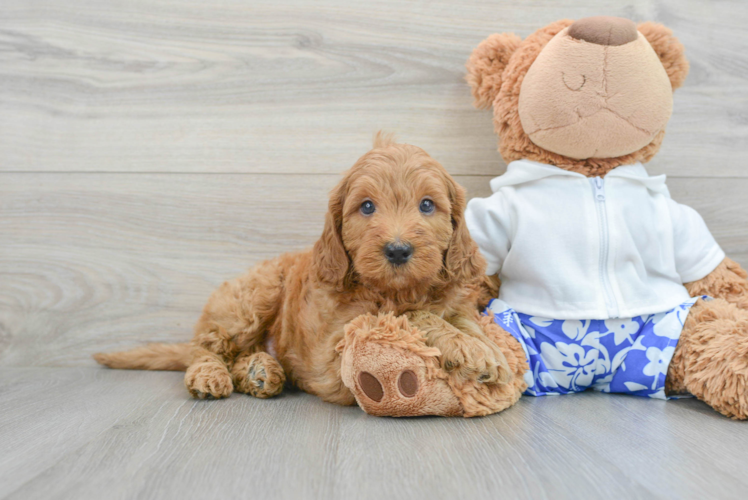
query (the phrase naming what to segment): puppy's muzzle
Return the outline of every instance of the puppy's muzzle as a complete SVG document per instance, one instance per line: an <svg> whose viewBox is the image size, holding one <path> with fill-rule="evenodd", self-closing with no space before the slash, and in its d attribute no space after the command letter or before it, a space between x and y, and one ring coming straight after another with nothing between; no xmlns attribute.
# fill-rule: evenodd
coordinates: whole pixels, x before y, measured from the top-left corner
<svg viewBox="0 0 748 500"><path fill-rule="evenodd" d="M398 242L393 242L385 245L383 251L388 261L395 266L403 265L409 261L413 254L413 246L409 244Z"/></svg>

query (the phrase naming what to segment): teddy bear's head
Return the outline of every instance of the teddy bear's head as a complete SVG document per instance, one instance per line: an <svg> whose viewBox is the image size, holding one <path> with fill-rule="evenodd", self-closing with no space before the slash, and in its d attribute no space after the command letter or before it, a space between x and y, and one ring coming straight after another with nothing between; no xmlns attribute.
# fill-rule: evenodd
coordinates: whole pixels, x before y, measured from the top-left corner
<svg viewBox="0 0 748 500"><path fill-rule="evenodd" d="M616 166L650 160L660 147L671 112L673 90L681 86L688 72L689 65L683 53L683 47L667 27L649 22L636 25L628 19L600 16L571 21L561 20L544 27L523 40L513 34L493 34L476 48L469 59L467 80L472 89L476 107L485 108L493 107L495 129L499 136L499 150L506 162L525 158L592 175L602 175Z"/></svg>

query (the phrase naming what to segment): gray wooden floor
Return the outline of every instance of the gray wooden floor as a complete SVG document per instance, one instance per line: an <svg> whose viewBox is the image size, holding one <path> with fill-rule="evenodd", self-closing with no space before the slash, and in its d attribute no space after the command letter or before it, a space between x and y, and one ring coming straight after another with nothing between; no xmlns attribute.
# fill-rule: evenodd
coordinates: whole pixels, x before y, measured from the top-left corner
<svg viewBox="0 0 748 500"><path fill-rule="evenodd" d="M0 498L554 498L744 498L748 481L748 424L724 419L696 400L666 402L594 394L524 400L505 413L481 419L378 419L353 408L334 407L298 392L265 402L238 395L222 402L197 402L188 398L178 373L121 372L98 369L89 358L94 351L129 347L150 340L186 340L206 298L217 285L264 258L311 245L321 230L327 191L366 148L380 127L427 149L474 195L487 195L489 179L504 172L489 113L473 110L462 67L472 48L492 32L513 31L522 36L557 18L607 14L666 23L684 43L693 68L685 86L675 94L675 109L661 153L647 167L652 174L666 173L673 197L698 209L727 253L748 268L748 4L743 1L662 0L412 1L316 0L2 0L0 10Z"/></svg>
<svg viewBox="0 0 748 500"><path fill-rule="evenodd" d="M83 498L359 498L363 499L462 498L745 498L748 439L745 423L722 418L697 400L663 401L588 393L565 397L525 398L504 413L480 419L397 419L370 417L356 407L337 407L300 392L286 393L274 400L258 400L240 394L223 401L196 401L186 397L180 374L110 371L83 366L78 368L0 368L0 443L0 497L12 499Z"/></svg>

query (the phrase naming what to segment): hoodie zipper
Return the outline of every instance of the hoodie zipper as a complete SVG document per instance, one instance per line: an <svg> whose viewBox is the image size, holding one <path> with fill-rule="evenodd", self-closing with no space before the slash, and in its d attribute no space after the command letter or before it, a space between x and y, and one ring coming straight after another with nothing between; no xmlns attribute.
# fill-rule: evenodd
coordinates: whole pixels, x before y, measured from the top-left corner
<svg viewBox="0 0 748 500"><path fill-rule="evenodd" d="M605 301L608 317L615 318L619 316L617 300L614 293L608 271L608 265L610 249L610 241L609 228L606 205L605 182L603 178L599 177L590 179L593 190L598 221L599 246L600 250L599 255L599 273Z"/></svg>

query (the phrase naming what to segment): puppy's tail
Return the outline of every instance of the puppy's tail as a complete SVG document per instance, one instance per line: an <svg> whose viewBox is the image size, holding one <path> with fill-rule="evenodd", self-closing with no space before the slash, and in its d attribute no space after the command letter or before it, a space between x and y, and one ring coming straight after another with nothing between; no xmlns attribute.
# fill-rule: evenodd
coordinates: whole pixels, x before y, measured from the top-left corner
<svg viewBox="0 0 748 500"><path fill-rule="evenodd" d="M161 370L185 371L191 360L191 351L189 343L170 344L152 343L142 347L127 351L108 353L97 353L92 356L98 363L111 368L122 369Z"/></svg>

